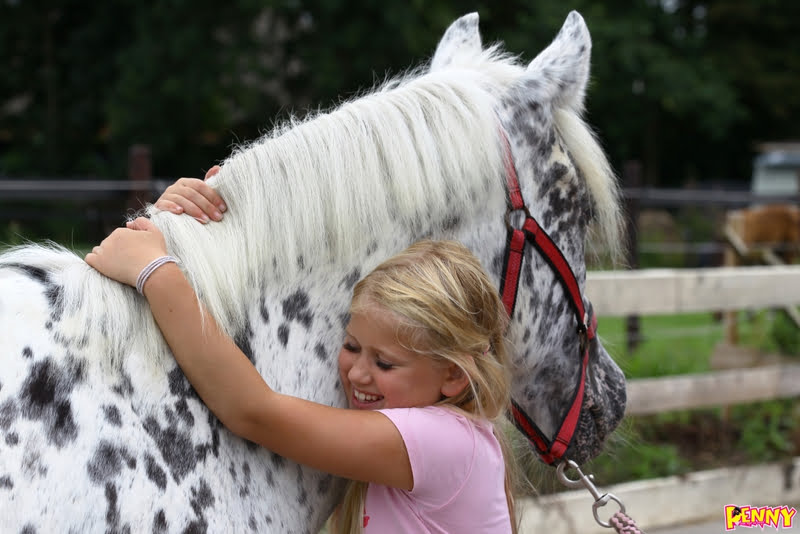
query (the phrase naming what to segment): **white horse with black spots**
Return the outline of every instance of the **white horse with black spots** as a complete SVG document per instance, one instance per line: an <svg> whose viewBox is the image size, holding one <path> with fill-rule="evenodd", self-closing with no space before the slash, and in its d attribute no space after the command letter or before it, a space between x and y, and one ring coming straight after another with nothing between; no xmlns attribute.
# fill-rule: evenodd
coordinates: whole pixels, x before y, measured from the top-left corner
<svg viewBox="0 0 800 534"><path fill-rule="evenodd" d="M504 160L512 157L528 208L560 248L582 288L585 280L584 243L590 221L612 248L619 243L618 191L604 154L580 117L589 70L590 38L582 17L572 12L554 42L527 66L497 46L482 48L476 13L460 18L448 29L429 63L329 112L289 122L231 155L211 181L230 207L222 223L203 225L190 218L148 208L203 303L275 390L335 406L346 406L335 368L353 284L376 264L422 237L458 239L471 248L499 284L508 229L504 221L508 198ZM5 252L0 263L0 533L99 532L318 532L340 496L341 481L277 456L228 432L201 402L174 361L142 297L136 291L101 276L74 253L54 245L28 245ZM509 337L514 349L513 399L545 435L553 435L570 402L581 367L575 317L547 261L530 247L525 254ZM589 362L579 421L566 455L579 463L597 454L624 413L625 378L596 338L589 343Z"/></svg>

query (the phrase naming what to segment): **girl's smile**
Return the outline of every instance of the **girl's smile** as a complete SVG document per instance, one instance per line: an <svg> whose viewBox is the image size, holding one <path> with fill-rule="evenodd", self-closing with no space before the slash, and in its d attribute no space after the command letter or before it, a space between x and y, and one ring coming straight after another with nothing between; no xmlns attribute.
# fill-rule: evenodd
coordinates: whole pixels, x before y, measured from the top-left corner
<svg viewBox="0 0 800 534"><path fill-rule="evenodd" d="M375 395L363 392L355 388L353 388L351 407L356 407L359 409L373 409L373 406L384 398L379 395Z"/></svg>

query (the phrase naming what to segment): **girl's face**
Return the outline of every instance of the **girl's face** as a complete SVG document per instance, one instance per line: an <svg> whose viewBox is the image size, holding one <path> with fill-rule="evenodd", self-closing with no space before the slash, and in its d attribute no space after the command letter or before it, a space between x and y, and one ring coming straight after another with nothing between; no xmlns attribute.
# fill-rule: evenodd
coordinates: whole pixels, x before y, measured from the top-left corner
<svg viewBox="0 0 800 534"><path fill-rule="evenodd" d="M438 363L427 357L407 350L399 344L396 335L398 320L392 313L376 305L352 314L338 359L340 378L345 390L350 408L369 410L387 408L416 407L432 405L439 401L443 395L452 395L453 365Z"/></svg>

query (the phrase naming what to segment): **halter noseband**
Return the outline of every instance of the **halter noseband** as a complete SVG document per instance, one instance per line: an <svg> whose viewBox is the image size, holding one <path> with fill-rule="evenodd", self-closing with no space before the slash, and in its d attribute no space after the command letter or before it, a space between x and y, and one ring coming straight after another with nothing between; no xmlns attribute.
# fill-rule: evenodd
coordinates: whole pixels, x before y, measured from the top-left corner
<svg viewBox="0 0 800 534"><path fill-rule="evenodd" d="M590 318L585 309L577 280L562 252L530 213L523 200L507 136L501 128L501 136L505 145L505 167L509 199L505 218L508 234L500 291L501 297L509 317L513 315L525 248L528 243L534 246L548 263L562 286L577 320L577 334L580 340L580 351L582 358L579 379L574 389L573 399L569 409L562 420L553 440L547 438L515 400L511 399L511 411L515 424L534 446L545 463L554 464L563 458L578 424L584 393L589 354L589 343L596 335L596 318L593 313ZM515 228L511 222L512 215L520 211L525 217L521 228Z"/></svg>

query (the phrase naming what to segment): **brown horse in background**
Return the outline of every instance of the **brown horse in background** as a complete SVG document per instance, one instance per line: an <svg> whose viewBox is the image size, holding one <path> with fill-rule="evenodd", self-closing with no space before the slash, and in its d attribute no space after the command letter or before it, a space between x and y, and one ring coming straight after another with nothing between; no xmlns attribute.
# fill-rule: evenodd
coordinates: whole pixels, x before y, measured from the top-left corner
<svg viewBox="0 0 800 534"><path fill-rule="evenodd" d="M724 254L724 266L732 266L754 264L792 264L800 252L800 208L795 205L783 203L761 205L727 212L725 234L728 242ZM716 317L725 319L726 341L730 344L736 344L738 340L737 311L728 311L723 314L719 313ZM797 321L796 311L786 309L792 318Z"/></svg>
<svg viewBox="0 0 800 534"><path fill-rule="evenodd" d="M748 249L758 254L757 259L750 254L742 257L738 254L727 255L725 265L738 265L755 261L760 263L763 259L762 252L764 248L770 248L787 264L792 264L800 252L800 207L790 204L777 203L757 206L728 212L726 223Z"/></svg>

